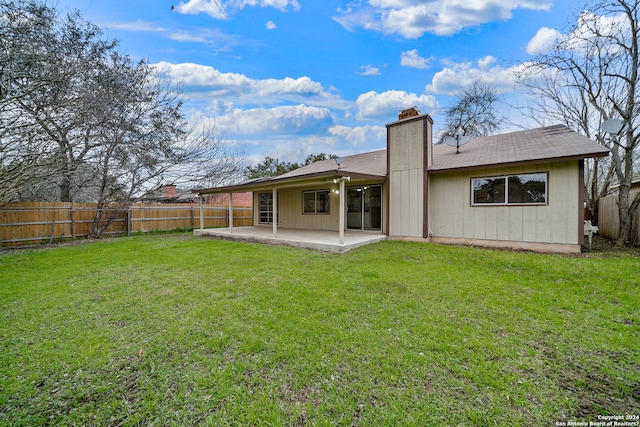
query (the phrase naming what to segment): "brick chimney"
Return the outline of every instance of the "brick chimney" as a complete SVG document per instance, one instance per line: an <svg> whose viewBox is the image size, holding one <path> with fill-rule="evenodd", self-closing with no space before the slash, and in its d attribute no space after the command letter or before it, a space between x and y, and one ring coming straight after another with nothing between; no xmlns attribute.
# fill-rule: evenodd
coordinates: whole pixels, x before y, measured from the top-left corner
<svg viewBox="0 0 640 427"><path fill-rule="evenodd" d="M418 116L419 112L416 107L412 107L408 109L406 109L401 111L399 115L398 120L402 120L411 117Z"/></svg>
<svg viewBox="0 0 640 427"><path fill-rule="evenodd" d="M173 198L177 197L177 189L176 185L170 184L162 187L161 196L163 198Z"/></svg>

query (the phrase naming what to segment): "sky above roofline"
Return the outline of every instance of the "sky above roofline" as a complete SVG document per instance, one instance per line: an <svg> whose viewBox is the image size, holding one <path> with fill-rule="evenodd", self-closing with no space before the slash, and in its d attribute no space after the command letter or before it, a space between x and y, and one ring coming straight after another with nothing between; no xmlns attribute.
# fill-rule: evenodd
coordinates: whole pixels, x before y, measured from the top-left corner
<svg viewBox="0 0 640 427"><path fill-rule="evenodd" d="M442 110L454 101L454 96L479 78L497 88L505 102L504 112L510 122L502 131L516 130L533 125L512 106L527 103L517 91L512 73L535 54L544 52L578 13L566 0L371 0L367 1L237 0L130 1L58 0L55 5L61 12L75 10L105 30L105 37L119 39L122 53L153 63L165 83L179 86L185 101L185 112L193 124L210 120L215 124L217 135L227 143L241 148L254 164L267 156L298 163L308 155L322 152L345 155L385 148L386 140L385 124L395 121L401 109L413 107L434 118L434 131L439 132L443 123Z"/></svg>

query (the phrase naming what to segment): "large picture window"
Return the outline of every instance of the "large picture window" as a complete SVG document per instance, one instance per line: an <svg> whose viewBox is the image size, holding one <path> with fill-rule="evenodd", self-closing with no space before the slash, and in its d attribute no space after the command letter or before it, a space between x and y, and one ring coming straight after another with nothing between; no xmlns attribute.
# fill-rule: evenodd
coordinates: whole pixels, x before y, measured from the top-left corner
<svg viewBox="0 0 640 427"><path fill-rule="evenodd" d="M522 174L497 177L477 178L472 178L471 182L472 192L472 205L476 206L489 205L523 205L535 204L542 205L547 204L548 173L542 173Z"/></svg>
<svg viewBox="0 0 640 427"><path fill-rule="evenodd" d="M303 192L303 214L329 214L330 210L329 211L330 205L329 207L330 194L329 190L315 190L313 191L307 191Z"/></svg>
<svg viewBox="0 0 640 427"><path fill-rule="evenodd" d="M261 193L258 195L259 211L259 224L273 224L273 193Z"/></svg>

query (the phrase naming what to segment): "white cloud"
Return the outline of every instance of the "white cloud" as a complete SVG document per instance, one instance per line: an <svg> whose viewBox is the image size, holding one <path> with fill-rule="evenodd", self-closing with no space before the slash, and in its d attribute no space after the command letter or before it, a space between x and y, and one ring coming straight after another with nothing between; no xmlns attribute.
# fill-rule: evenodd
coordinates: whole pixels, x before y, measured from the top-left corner
<svg viewBox="0 0 640 427"><path fill-rule="evenodd" d="M310 79L309 77L305 76L295 79L287 77L283 79L268 79L257 81L258 90L259 96L280 95L292 95L294 94L306 96L312 96L316 95L320 96L325 95L321 84Z"/></svg>
<svg viewBox="0 0 640 427"><path fill-rule="evenodd" d="M175 7L176 11L182 14L198 14L203 13L207 14L213 18L220 19L227 19L227 14L219 0L188 0L186 3L182 2Z"/></svg>
<svg viewBox="0 0 640 427"><path fill-rule="evenodd" d="M604 54L613 55L619 54L622 48L622 44L629 46L631 44L632 32L627 17L622 13L615 15L597 15L589 11L584 11L580 16L573 32L569 34L560 34L557 39L558 47L565 50L572 51L578 54L585 55L592 55L593 43L593 38L598 38L602 41L607 40L605 44L601 43L600 49L605 49Z"/></svg>
<svg viewBox="0 0 640 427"><path fill-rule="evenodd" d="M182 2L174 8L178 12L184 14L197 14L204 13L216 19L224 19L228 18L229 14L242 9L248 6L253 7L257 6L264 7L270 7L285 11L290 6L295 10L300 10L300 5L297 0L229 0L225 1L221 0L187 0L186 3Z"/></svg>
<svg viewBox="0 0 640 427"><path fill-rule="evenodd" d="M170 39L182 42L190 42L206 44L210 46L216 46L220 49L228 49L228 48L239 44L238 38L235 36L225 34L218 29L209 29L203 28L196 31L184 31L186 30L172 32L168 35Z"/></svg>
<svg viewBox="0 0 640 427"><path fill-rule="evenodd" d="M597 37L605 38L610 37L612 42L600 47L608 50L608 54L616 54L621 46L612 40L616 39L628 43L631 32L627 18L623 14L597 15L589 11L583 11L579 17L572 32L564 34L553 28L541 27L527 45L526 50L530 55L546 54L553 48L570 51L580 54L591 54L592 40Z"/></svg>
<svg viewBox="0 0 640 427"><path fill-rule="evenodd" d="M239 138L257 136L272 138L277 136L290 135L300 135L316 133L325 133L329 127L333 125L333 118L330 109L301 105L291 106L280 106L272 108L235 109L230 113L215 118L216 128L233 139Z"/></svg>
<svg viewBox="0 0 640 427"><path fill-rule="evenodd" d="M418 95L401 91L394 90L381 93L371 91L360 95L355 102L358 109L356 116L357 120L378 119L385 119L387 120L395 118L401 110L415 106L423 113L431 113L437 110L439 107L437 100L431 95Z"/></svg>
<svg viewBox="0 0 640 427"><path fill-rule="evenodd" d="M418 38L427 33L438 35L452 35L465 29L498 20L503 21L511 18L513 10L519 9L540 10L549 10L553 4L552 0L401 0L370 0L367 5L353 5L334 19L350 31L360 28L378 31L388 34L399 34L406 38Z"/></svg>
<svg viewBox="0 0 640 427"><path fill-rule="evenodd" d="M497 60L495 57L488 55L478 60L478 64L479 68L485 70L497 62Z"/></svg>
<svg viewBox="0 0 640 427"><path fill-rule="evenodd" d="M366 76L371 75L381 75L380 69L369 64L369 65L359 67L364 71L356 72L356 73L360 75Z"/></svg>
<svg viewBox="0 0 640 427"><path fill-rule="evenodd" d="M120 30L140 32L166 32L167 29L145 21L141 20L137 20L134 22L130 22L110 23L104 24L104 27L107 28Z"/></svg>
<svg viewBox="0 0 640 427"><path fill-rule="evenodd" d="M546 27L542 27L537 32L535 36L528 42L526 49L527 53L534 55L543 54L549 52L557 42L563 38L562 34L557 30Z"/></svg>
<svg viewBox="0 0 640 427"><path fill-rule="evenodd" d="M277 29L277 25L272 21L268 21L265 25L265 28L268 30L273 30Z"/></svg>
<svg viewBox="0 0 640 427"><path fill-rule="evenodd" d="M435 58L432 56L428 58L421 57L418 53L417 49L412 49L414 50L405 51L401 53L400 65L407 67L421 69L425 69L430 68Z"/></svg>
<svg viewBox="0 0 640 427"><path fill-rule="evenodd" d="M479 80L496 88L497 91L502 93L513 91L515 87L515 77L514 72L521 67L504 68L495 64L497 59L491 56L487 56L478 60L476 65L470 62L456 63L451 63L433 76L431 84L427 85L425 89L426 93L431 93L451 95L457 95L464 89L470 87L473 82Z"/></svg>
<svg viewBox="0 0 640 427"><path fill-rule="evenodd" d="M386 128L379 126L371 126L371 125L356 127L350 127L339 125L337 125L330 128L329 131L332 135L340 137L343 140L348 144L354 146L366 145L373 146L383 146L386 140Z"/></svg>
<svg viewBox="0 0 640 427"><path fill-rule="evenodd" d="M252 79L242 74L234 73L223 73L210 66L191 63L172 64L167 62L159 62L154 65L160 77L171 84L186 87L190 93L197 92L206 92L208 96L235 96L234 101L239 102L244 100L237 97L242 95L254 101L259 98L270 97L312 97L329 98L333 96L326 92L320 83L316 82L305 76L297 78L271 79L260 80Z"/></svg>

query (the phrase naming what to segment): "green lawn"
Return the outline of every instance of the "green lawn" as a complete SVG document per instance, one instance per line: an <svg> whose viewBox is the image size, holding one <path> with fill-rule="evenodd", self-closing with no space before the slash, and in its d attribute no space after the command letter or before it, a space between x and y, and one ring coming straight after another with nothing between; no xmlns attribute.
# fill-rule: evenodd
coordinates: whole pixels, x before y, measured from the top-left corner
<svg viewBox="0 0 640 427"><path fill-rule="evenodd" d="M90 244L43 250L0 253L0 425L347 425L475 425L552 426L558 421L597 421L599 415L640 414L640 257L569 257L451 247L407 242L383 242L343 254L329 254L299 249L201 239L182 233L113 239Z"/></svg>

